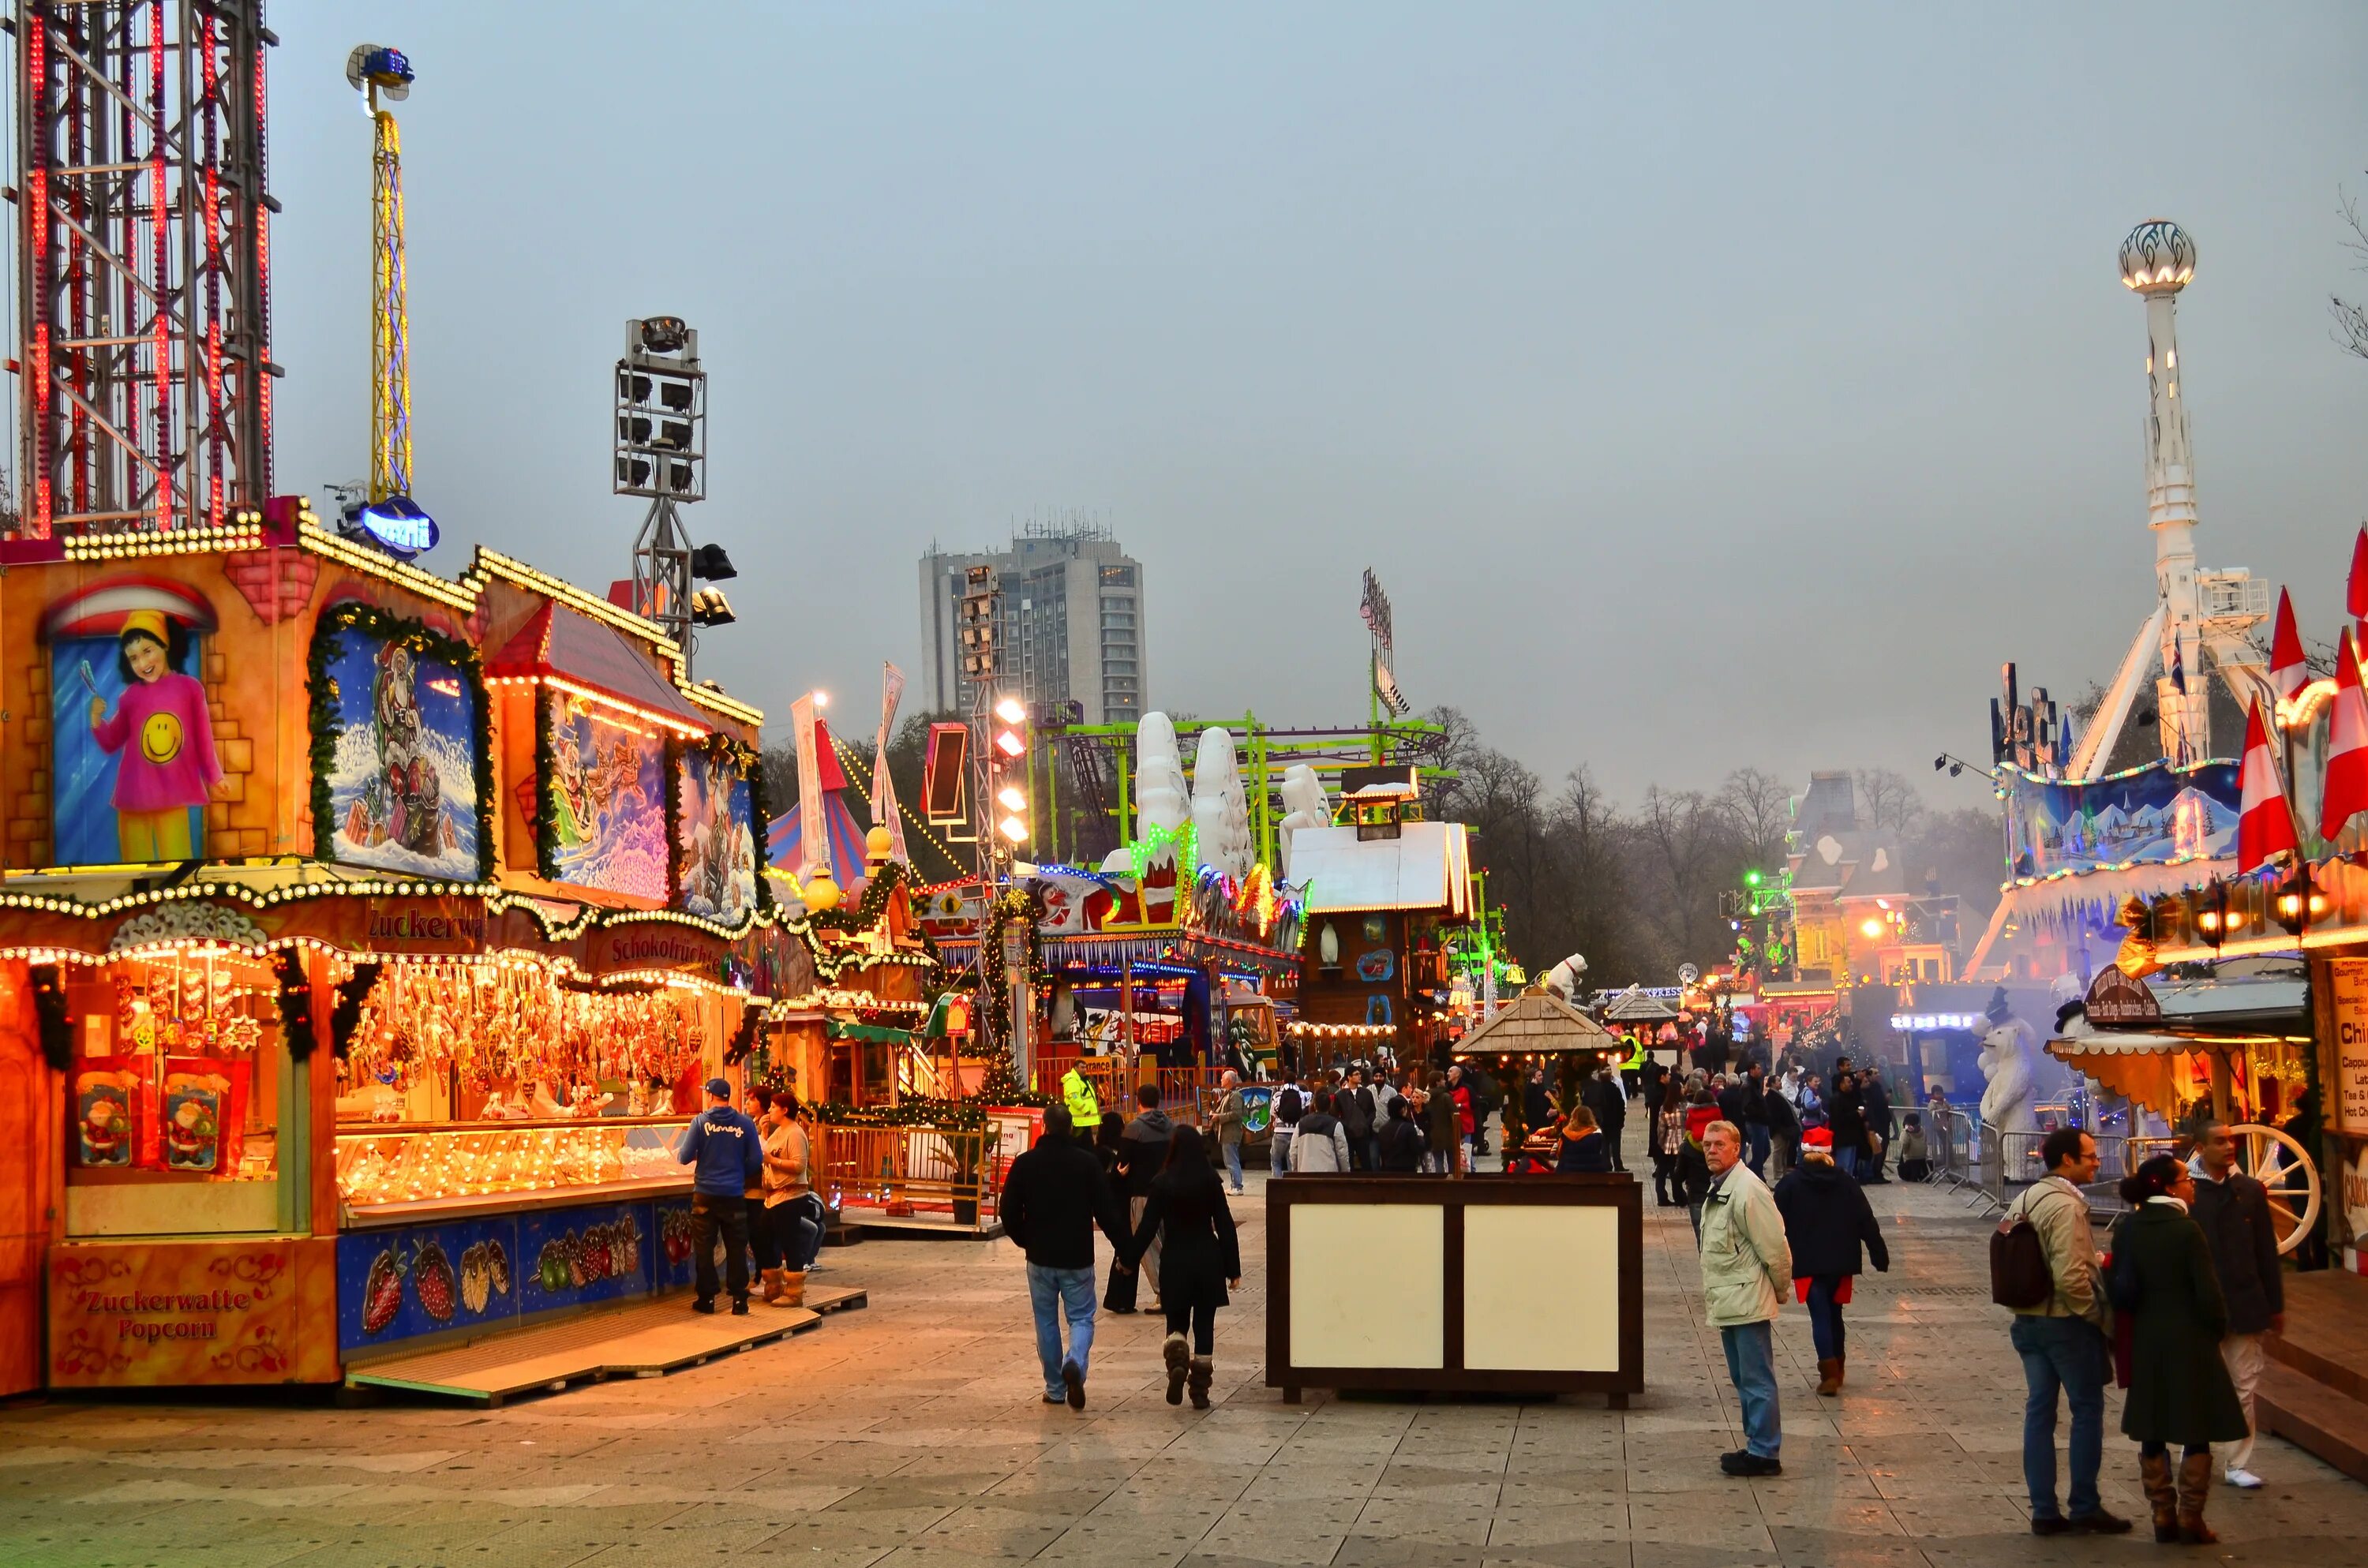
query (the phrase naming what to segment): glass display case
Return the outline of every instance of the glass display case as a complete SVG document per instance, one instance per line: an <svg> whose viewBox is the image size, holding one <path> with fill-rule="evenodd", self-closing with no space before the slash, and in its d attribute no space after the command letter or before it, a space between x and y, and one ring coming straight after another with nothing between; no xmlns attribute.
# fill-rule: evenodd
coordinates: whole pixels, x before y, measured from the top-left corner
<svg viewBox="0 0 2368 1568"><path fill-rule="evenodd" d="M525 1207L537 1201L576 1202L689 1187L690 1172L672 1153L690 1118L672 1117L385 1125L341 1131L336 1138L336 1176L347 1222L360 1225L404 1221L433 1214L474 1212Z"/></svg>
<svg viewBox="0 0 2368 1568"><path fill-rule="evenodd" d="M295 1093L277 1000L279 978L268 964L244 953L196 949L123 958L66 973L63 980L76 1047L67 1078L65 1233L70 1238L273 1232L292 1221L279 1185L281 1119Z"/></svg>

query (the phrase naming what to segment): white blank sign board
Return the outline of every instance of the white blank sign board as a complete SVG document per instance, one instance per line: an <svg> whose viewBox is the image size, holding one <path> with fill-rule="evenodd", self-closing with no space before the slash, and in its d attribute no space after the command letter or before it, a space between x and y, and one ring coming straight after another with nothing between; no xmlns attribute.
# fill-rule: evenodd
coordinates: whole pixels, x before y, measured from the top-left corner
<svg viewBox="0 0 2368 1568"><path fill-rule="evenodd" d="M1465 1208L1463 1366L1475 1370L1615 1371L1620 1368L1620 1211L1611 1207L1473 1204Z"/></svg>
<svg viewBox="0 0 2368 1568"><path fill-rule="evenodd" d="M1436 1205L1303 1203L1292 1205L1290 1220L1290 1342L1292 1364L1298 1366L1439 1369L1444 1366L1444 1210Z"/></svg>

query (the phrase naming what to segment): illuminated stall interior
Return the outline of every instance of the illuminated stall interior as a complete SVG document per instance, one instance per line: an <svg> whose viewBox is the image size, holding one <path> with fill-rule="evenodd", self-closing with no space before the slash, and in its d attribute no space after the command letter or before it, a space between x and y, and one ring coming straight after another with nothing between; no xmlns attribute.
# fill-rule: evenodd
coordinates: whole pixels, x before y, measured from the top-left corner
<svg viewBox="0 0 2368 1568"><path fill-rule="evenodd" d="M304 1216L306 1096L283 1037L274 968L249 953L208 943L162 947L101 961L62 964L57 983L77 1035L63 1232L69 1237L259 1232L296 1228ZM292 1167L296 1179L282 1185L282 1167Z"/></svg>

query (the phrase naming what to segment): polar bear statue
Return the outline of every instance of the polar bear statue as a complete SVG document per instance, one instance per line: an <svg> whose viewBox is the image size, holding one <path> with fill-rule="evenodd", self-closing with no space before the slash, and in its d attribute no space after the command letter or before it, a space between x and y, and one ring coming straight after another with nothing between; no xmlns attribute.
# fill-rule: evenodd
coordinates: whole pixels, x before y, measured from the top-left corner
<svg viewBox="0 0 2368 1568"><path fill-rule="evenodd" d="M1987 1126L2007 1133L2032 1133L2040 1130L2033 1108L2037 1092L2032 1030L2005 1006L2002 990L1993 1000L1988 1015L1992 1026L1984 1040L1978 1059L1987 1081L1979 1107L1980 1120Z"/></svg>

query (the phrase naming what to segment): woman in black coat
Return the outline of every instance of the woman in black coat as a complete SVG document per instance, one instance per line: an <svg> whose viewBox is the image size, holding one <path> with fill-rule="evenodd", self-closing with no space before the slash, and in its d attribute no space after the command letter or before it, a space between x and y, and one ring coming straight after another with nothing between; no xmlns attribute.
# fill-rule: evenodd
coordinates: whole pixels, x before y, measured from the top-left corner
<svg viewBox="0 0 2368 1568"><path fill-rule="evenodd" d="M1422 1171L1427 1147L1419 1123L1413 1119L1409 1100L1402 1095L1390 1100L1387 1118L1378 1135L1379 1169L1387 1174L1415 1174Z"/></svg>
<svg viewBox="0 0 2368 1568"><path fill-rule="evenodd" d="M2219 1348L2228 1318L2206 1235L2187 1212L2195 1192L2192 1172L2171 1154L2147 1159L2121 1187L2132 1211L2116 1223L2112 1235L2108 1289L2115 1311L2133 1314L2130 1381L2121 1429L2141 1445L2141 1471L2157 1540L2210 1543L2217 1539L2202 1517L2214 1467L2210 1444L2244 1438L2249 1427ZM2173 1442L2183 1449L2175 1469L2168 1449Z"/></svg>
<svg viewBox="0 0 2368 1568"><path fill-rule="evenodd" d="M1889 1250L1861 1185L1842 1174L1832 1159L1830 1135L1823 1129L1808 1132L1802 1151L1804 1163L1783 1176L1774 1188L1774 1199L1784 1224L1794 1274L1803 1284L1797 1292L1809 1310L1820 1379L1816 1392L1827 1396L1838 1394L1845 1380L1846 1352L1842 1309L1850 1300L1851 1283L1870 1256L1877 1270L1888 1272Z"/></svg>
<svg viewBox="0 0 2368 1568"><path fill-rule="evenodd" d="M1162 1350L1167 1374L1167 1403L1178 1403L1189 1378L1193 1407L1207 1410L1213 1370L1213 1326L1216 1309L1229 1304L1228 1288L1238 1288L1242 1271L1236 1230L1219 1177L1210 1163L1199 1131L1186 1126L1172 1133L1167 1163L1153 1182L1139 1225L1121 1262L1133 1271L1156 1238L1161 1241L1160 1286L1168 1331Z"/></svg>

